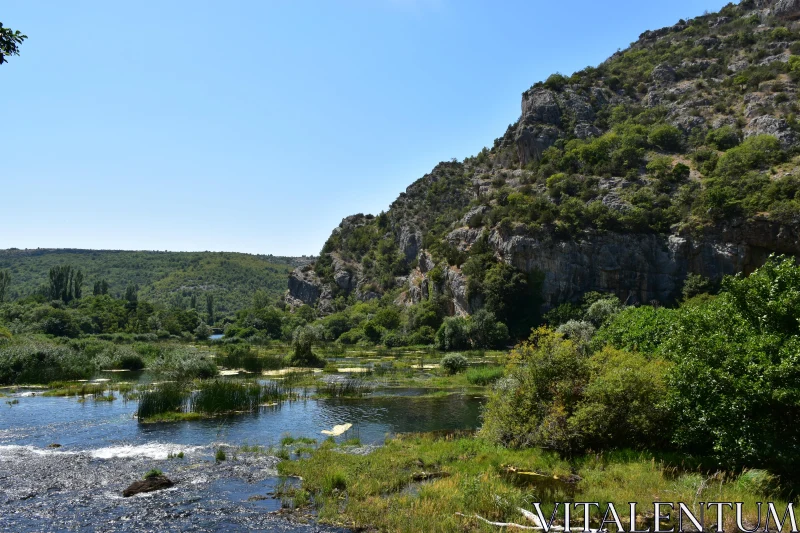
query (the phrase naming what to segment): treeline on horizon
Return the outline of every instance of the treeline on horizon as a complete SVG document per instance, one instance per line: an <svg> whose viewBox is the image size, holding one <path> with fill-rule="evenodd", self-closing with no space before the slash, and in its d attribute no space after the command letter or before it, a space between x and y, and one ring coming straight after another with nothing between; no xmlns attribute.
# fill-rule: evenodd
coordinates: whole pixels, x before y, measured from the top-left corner
<svg viewBox="0 0 800 533"><path fill-rule="evenodd" d="M281 296L286 288L286 276L291 269L305 264L314 258L306 257L284 257L226 252L170 252L57 249L23 250L0 250L0 270L7 270L12 278L6 293L6 300L21 299L40 292L48 283L49 270L56 266L68 265L83 272L88 284L102 279L108 283L108 294L119 298L123 297L129 285L139 286L139 299L167 306L188 306L192 295L211 292L214 296L219 315L231 315L238 310L248 307L256 290L264 290L273 297Z"/></svg>

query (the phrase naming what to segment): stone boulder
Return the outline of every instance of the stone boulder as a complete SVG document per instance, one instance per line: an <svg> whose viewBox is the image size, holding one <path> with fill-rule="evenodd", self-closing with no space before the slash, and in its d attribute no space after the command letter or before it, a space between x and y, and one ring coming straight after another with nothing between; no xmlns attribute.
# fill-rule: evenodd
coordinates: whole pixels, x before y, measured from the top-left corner
<svg viewBox="0 0 800 533"><path fill-rule="evenodd" d="M800 0L778 0L774 5L772 12L776 16L788 20L795 20L800 18Z"/></svg>
<svg viewBox="0 0 800 533"><path fill-rule="evenodd" d="M555 125L561 124L561 112L554 93L549 89L532 89L524 93L522 101L522 116L523 122L530 123L541 123Z"/></svg>
<svg viewBox="0 0 800 533"><path fill-rule="evenodd" d="M122 492L123 497L130 497L138 494L156 491L166 489L172 487L175 483L163 475L156 475L143 480L134 482Z"/></svg>
<svg viewBox="0 0 800 533"><path fill-rule="evenodd" d="M527 126L520 124L516 138L518 156L522 167L532 161L539 160L546 149L554 145L559 138L560 130L554 126L542 125Z"/></svg>
<svg viewBox="0 0 800 533"><path fill-rule="evenodd" d="M676 81L677 77L675 70L670 66L666 64L659 64L652 70L651 77L652 81L658 84L667 84L672 83Z"/></svg>
<svg viewBox="0 0 800 533"><path fill-rule="evenodd" d="M761 134L771 135L777 138L784 149L791 148L797 141L797 136L785 120L769 115L763 115L752 120L745 129L745 138Z"/></svg>
<svg viewBox="0 0 800 533"><path fill-rule="evenodd" d="M298 300L307 305L312 305L317 302L322 292L322 282L314 271L308 267L300 267L291 272L288 281L289 295L293 300Z"/></svg>

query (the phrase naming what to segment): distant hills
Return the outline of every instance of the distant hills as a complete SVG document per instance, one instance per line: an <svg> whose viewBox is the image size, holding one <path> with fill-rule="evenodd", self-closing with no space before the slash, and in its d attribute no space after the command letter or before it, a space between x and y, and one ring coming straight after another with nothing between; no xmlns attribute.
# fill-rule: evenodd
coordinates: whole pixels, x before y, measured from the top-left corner
<svg viewBox="0 0 800 533"><path fill-rule="evenodd" d="M260 289L276 299L286 291L288 273L294 268L303 266L313 261L315 257L287 257L226 252L178 252L60 249L0 249L0 270L7 270L11 273L10 298L15 299L33 294L48 283L48 276L51 266L70 265L84 272L84 294L91 294L95 281L106 280L109 285L109 293L116 296L123 294L129 283L139 286L139 297L144 300L166 304L181 302L188 307L193 293L204 306L206 293L213 293L218 312L231 313L250 305L255 292Z"/></svg>

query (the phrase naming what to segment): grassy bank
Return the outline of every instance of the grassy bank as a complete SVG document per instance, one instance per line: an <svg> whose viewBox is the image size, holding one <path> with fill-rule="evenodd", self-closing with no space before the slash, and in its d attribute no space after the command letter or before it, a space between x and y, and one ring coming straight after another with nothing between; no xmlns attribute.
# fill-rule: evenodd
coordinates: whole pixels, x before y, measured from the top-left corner
<svg viewBox="0 0 800 533"><path fill-rule="evenodd" d="M740 475L682 470L646 453L620 452L586 456L569 462L540 449L510 450L473 437L449 439L436 438L431 435L413 435L392 440L368 455L348 454L330 442L325 442L306 458L294 461L285 460L278 465L282 475L302 477L301 487L287 489L286 496L315 508L323 522L345 526L399 532L498 531L495 527L484 525L475 514L488 520L531 525L517 509L532 509L532 502L542 502L546 516L550 516L555 501L599 502L603 510L610 501L619 509L627 510L629 502L640 501L641 517L640 526L647 527L645 515L652 501L683 502L699 514L698 501L743 501L746 520L756 523L755 502L765 501L779 489L776 479L758 470ZM726 512L726 529L735 529L735 514Z"/></svg>

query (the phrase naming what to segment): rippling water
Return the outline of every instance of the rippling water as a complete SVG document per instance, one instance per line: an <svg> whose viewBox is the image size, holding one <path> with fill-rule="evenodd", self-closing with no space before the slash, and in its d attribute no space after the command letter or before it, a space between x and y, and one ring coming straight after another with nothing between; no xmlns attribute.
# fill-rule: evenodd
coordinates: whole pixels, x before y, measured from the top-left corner
<svg viewBox="0 0 800 533"><path fill-rule="evenodd" d="M253 414L178 423L140 424L135 420L136 402L99 402L18 394L18 405L0 404L0 531L28 532L95 531L299 531L335 531L314 525L293 523L273 513L281 504L270 496L277 481L274 457L236 453L238 444L277 445L284 434L322 438L321 431L342 423L353 423L353 429L338 440L356 436L365 444L380 444L391 433L477 428L481 399L469 396L414 397L415 391L407 390L396 396L381 396L358 399L328 399L291 402ZM152 468L161 469L178 484L173 489L127 499L120 498L121 490ZM235 459L217 465L213 460L214 450L221 446L229 446ZM184 460L167 459L168 453L185 452ZM61 444L60 449L47 448L52 443Z"/></svg>

